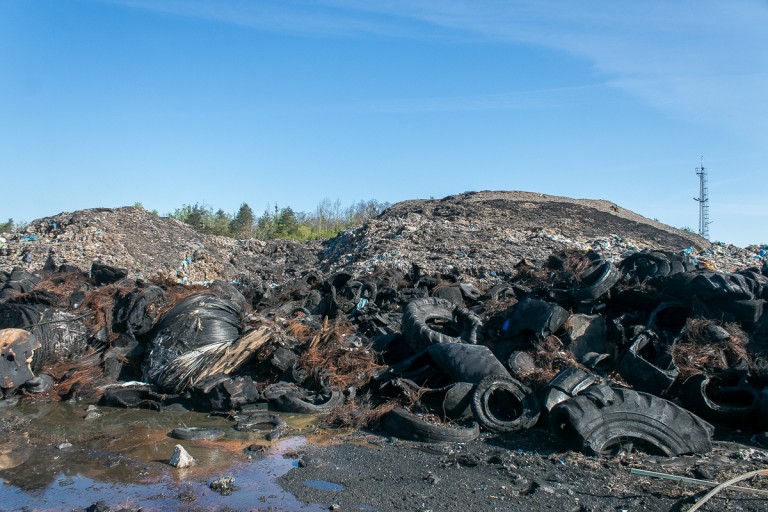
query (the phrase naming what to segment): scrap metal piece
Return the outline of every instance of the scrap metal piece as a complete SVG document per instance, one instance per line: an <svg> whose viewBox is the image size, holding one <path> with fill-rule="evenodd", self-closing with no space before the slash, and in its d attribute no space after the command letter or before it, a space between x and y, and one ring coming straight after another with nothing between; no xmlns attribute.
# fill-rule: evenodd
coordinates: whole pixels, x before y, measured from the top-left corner
<svg viewBox="0 0 768 512"><path fill-rule="evenodd" d="M30 366L33 359L33 352L42 346L36 337L31 333L22 329L12 329L0 329L0 388L7 389L12 389L22 385L29 380L35 377Z"/></svg>

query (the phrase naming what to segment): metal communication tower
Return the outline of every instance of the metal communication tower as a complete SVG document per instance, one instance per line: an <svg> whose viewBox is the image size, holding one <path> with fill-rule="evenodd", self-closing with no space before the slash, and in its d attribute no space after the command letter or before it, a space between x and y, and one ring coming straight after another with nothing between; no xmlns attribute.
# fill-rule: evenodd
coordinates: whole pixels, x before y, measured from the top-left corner
<svg viewBox="0 0 768 512"><path fill-rule="evenodd" d="M703 158L702 156L700 167L696 168L696 173L699 177L700 183L700 193L698 198L694 198L699 204L699 235L705 239L709 239L709 204L708 185L706 169L703 165Z"/></svg>

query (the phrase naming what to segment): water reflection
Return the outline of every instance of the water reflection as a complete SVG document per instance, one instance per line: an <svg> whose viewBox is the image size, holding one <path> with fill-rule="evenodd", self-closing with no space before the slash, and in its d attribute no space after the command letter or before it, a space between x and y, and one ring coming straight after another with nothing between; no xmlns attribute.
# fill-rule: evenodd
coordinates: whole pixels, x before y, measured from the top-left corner
<svg viewBox="0 0 768 512"><path fill-rule="evenodd" d="M78 404L35 404L22 401L20 405L1 414L5 428L0 445L0 492L5 510L28 507L38 510L56 510L85 507L102 499L112 507L141 507L147 510L177 509L186 506L213 508L251 509L272 506L279 510L324 510L318 505L304 505L277 485L275 480L293 467L294 460L287 456L307 442L305 436L294 436L272 443L265 441L262 433L237 432L232 427L233 423L225 418L190 412L164 412L107 408L98 408L99 416L86 420L86 406ZM220 428L227 432L226 437L213 441L180 441L167 435L172 429L181 426ZM175 445L181 443L196 460L196 465L181 471L166 464ZM208 489L209 482L223 474L232 475L239 489L228 496L221 496ZM283 417L296 433L312 424L312 417Z"/></svg>

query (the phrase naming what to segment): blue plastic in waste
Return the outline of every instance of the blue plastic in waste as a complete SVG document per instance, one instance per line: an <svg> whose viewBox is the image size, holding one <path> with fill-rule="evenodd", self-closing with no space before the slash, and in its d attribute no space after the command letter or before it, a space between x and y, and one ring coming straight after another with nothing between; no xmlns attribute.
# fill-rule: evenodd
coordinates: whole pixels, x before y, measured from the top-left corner
<svg viewBox="0 0 768 512"><path fill-rule="evenodd" d="M358 311L360 311L365 308L368 303L368 299L366 298L361 298L357 304L355 309Z"/></svg>

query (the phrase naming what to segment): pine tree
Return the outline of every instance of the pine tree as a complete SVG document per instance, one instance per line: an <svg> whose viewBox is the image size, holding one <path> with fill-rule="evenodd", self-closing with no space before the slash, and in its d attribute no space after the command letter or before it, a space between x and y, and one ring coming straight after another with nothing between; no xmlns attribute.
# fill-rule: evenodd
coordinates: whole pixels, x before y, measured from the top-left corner
<svg viewBox="0 0 768 512"><path fill-rule="evenodd" d="M236 214L230 225L230 231L235 238L249 238L253 236L255 220L253 211L247 203L243 203Z"/></svg>
<svg viewBox="0 0 768 512"><path fill-rule="evenodd" d="M289 237L296 234L298 230L298 222L295 214L290 207L284 207L280 212L278 220L278 236Z"/></svg>

